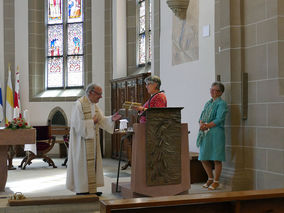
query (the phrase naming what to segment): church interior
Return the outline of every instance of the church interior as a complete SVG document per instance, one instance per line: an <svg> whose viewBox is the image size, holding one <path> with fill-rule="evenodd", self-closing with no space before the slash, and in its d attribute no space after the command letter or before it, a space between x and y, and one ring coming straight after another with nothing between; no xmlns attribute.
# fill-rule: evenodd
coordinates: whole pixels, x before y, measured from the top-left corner
<svg viewBox="0 0 284 213"><path fill-rule="evenodd" d="M145 88L144 79L151 75L159 76L161 80L161 89L165 91L168 107L181 107L181 124L187 124L187 152L190 158L190 173L194 174L194 158L200 152L196 144L199 128L198 120L205 104L210 98L210 86L214 81L222 82L226 88L221 98L229 105L224 129L226 137L225 148L226 158L224 162L220 181L224 187L213 192L195 189L201 184L191 184L193 200L204 198L209 203L202 212L212 212L215 207L221 212L233 212L218 204L212 206L212 202L219 202L218 192L232 203L235 198L240 199L237 194L224 194L228 192L263 192L263 196L255 195L258 199L277 197L275 206L283 211L284 181L284 60L284 0L112 0L0 0L0 97L2 114L0 126L2 131L11 106L7 103L8 91L12 90L12 99L19 95L18 109L12 108L12 114L18 113L26 115L30 126L50 126L49 133L56 138L48 154L58 168L51 168L52 162L47 160L49 174L50 170L61 170L67 167L61 165L67 155L66 138L69 133L72 109L75 101L83 95L88 84L94 82L102 87L102 98L98 104L105 115L112 115L119 110L128 121L128 126L131 130L137 121L137 115L122 109L126 102L144 103L149 97ZM121 152L122 134L110 134L101 130L100 135L101 152L103 156L104 166L108 169L110 161L112 169L105 171L114 173L115 181L118 160L122 159L121 166L131 160L131 151L130 138L126 138ZM154 211L132 210L139 200L128 200L119 204L121 198L110 194L105 196L103 204L88 203L81 206L81 212L150 212ZM37 159L24 169L18 168L25 154L23 146L14 153L14 165L17 170L8 170L8 186L10 173L13 179L29 170L36 172ZM0 212L14 212L9 207L7 194L18 190L0 192L1 207ZM173 212L175 206L188 204L178 196L169 198L172 207L167 210L163 209L157 212ZM228 209L235 207L237 212L258 212L251 204L244 208L239 200ZM75 206L73 211L68 206L75 205L68 203L62 210L56 209L56 204L48 207L51 212L78 212ZM127 169L121 170L122 178L130 179L132 166L126 165ZM17 208L17 212L38 212L31 205L23 208ZM151 198L141 199L142 206L151 205ZM40 169L47 168L46 162L41 162ZM0 149L7 145L0 139ZM166 201L161 197L158 202L163 205ZM47 212L43 204L40 212ZM106 181L111 192L111 181ZM38 196L49 196L43 191ZM107 210L116 207L123 208L119 210ZM214 201L208 200L215 194ZM68 192L64 195L75 195ZM119 121L115 128L119 129ZM187 212L181 208L179 212ZM62 195L59 191L58 198Z"/></svg>

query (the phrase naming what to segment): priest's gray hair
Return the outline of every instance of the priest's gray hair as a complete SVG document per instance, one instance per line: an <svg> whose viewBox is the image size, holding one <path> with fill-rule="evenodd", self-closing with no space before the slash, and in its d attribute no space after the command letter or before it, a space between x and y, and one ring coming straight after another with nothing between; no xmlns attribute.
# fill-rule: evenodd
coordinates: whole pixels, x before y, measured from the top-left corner
<svg viewBox="0 0 284 213"><path fill-rule="evenodd" d="M95 83L91 83L86 87L85 94L88 96L90 92L90 91L97 87L101 87L97 84Z"/></svg>

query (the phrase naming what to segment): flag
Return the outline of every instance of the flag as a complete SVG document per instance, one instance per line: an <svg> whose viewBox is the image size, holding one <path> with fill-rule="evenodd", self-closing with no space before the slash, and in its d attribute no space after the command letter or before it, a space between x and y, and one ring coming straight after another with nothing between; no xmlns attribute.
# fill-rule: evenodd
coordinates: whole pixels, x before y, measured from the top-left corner
<svg viewBox="0 0 284 213"><path fill-rule="evenodd" d="M6 93L6 124L13 119L13 92L11 80L11 74L10 65L7 66L9 66L8 69L8 77Z"/></svg>
<svg viewBox="0 0 284 213"><path fill-rule="evenodd" d="M2 95L1 82L0 83L0 123L2 123L4 118L3 106Z"/></svg>
<svg viewBox="0 0 284 213"><path fill-rule="evenodd" d="M17 70L15 74L15 85L14 100L14 108L17 108L18 106L19 110L19 115L21 118L21 107L20 100L19 85L20 87L19 82L19 68L17 65Z"/></svg>

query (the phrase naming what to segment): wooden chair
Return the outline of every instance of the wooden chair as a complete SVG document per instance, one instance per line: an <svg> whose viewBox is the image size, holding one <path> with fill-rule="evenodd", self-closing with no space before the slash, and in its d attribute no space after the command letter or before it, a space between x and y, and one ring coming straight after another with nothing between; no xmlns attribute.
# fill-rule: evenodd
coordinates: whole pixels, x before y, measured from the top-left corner
<svg viewBox="0 0 284 213"><path fill-rule="evenodd" d="M55 137L52 137L51 134L51 127L49 126L34 126L32 127L36 129L36 146L37 154L34 153L30 151L27 151L27 154L22 161L20 166L19 167L23 169L25 169L28 164L29 166L32 162L31 161L36 158L43 158L43 161L49 164L49 166L53 166L53 168L57 168L53 161L50 157L47 156L47 154L53 147L55 143Z"/></svg>
<svg viewBox="0 0 284 213"><path fill-rule="evenodd" d="M69 145L69 135L65 135L63 136L64 144L66 147L68 151ZM66 166L67 168L68 155L67 153L67 157L65 159L63 164L62 165L62 166Z"/></svg>
<svg viewBox="0 0 284 213"><path fill-rule="evenodd" d="M69 135L70 129L68 126L60 126L52 125L51 128L51 135L56 137L56 144L57 143L62 144L66 147L67 153L67 155L62 166L67 166L68 156L69 139ZM61 138L62 136L63 140L58 140L57 138Z"/></svg>

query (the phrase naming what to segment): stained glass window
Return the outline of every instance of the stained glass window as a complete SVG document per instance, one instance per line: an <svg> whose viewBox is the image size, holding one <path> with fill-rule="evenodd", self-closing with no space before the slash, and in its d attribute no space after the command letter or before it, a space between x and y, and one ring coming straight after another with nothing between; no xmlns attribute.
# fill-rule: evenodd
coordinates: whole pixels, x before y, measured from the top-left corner
<svg viewBox="0 0 284 213"><path fill-rule="evenodd" d="M84 84L83 75L84 77L84 47L83 34L84 30L83 7L83 0L48 0L47 11L47 61L46 59L47 67L47 89L58 88L67 88L82 87Z"/></svg>
<svg viewBox="0 0 284 213"><path fill-rule="evenodd" d="M69 55L76 54L82 54L83 52L82 45L83 47L83 24L69 24L68 27L68 53Z"/></svg>
<svg viewBox="0 0 284 213"><path fill-rule="evenodd" d="M146 49L145 46L145 33L140 35L139 36L139 52L140 64L145 64L146 61L145 52L146 54L145 49Z"/></svg>
<svg viewBox="0 0 284 213"><path fill-rule="evenodd" d="M145 1L144 1L140 3L139 10L139 15L140 31L138 32L142 33L145 32L145 28L146 22L145 24L146 19L145 14Z"/></svg>
<svg viewBox="0 0 284 213"><path fill-rule="evenodd" d="M151 1L149 1L149 30L153 29L152 28L152 7L151 9L152 5L151 7Z"/></svg>
<svg viewBox="0 0 284 213"><path fill-rule="evenodd" d="M51 88L55 88L62 87L63 85L63 58L61 57L55 57L51 58L48 58L48 80L47 78L48 83L48 87Z"/></svg>
<svg viewBox="0 0 284 213"><path fill-rule="evenodd" d="M63 54L63 26L61 25L50 25L52 26L48 26L48 56L62 56Z"/></svg>
<svg viewBox="0 0 284 213"><path fill-rule="evenodd" d="M62 0L48 0L48 23L51 24L61 23L63 22L62 11L63 7Z"/></svg>
<svg viewBox="0 0 284 213"><path fill-rule="evenodd" d="M81 56L70 56L72 57L68 57L67 61L68 73L68 86L70 87L77 86L81 86L83 82L83 77L81 71L83 68L83 57Z"/></svg>
<svg viewBox="0 0 284 213"><path fill-rule="evenodd" d="M83 21L83 9L82 11L83 5L83 1L81 0L68 0L68 23L81 22Z"/></svg>
<svg viewBox="0 0 284 213"><path fill-rule="evenodd" d="M152 17L151 12L151 0L139 0L138 3L138 37L137 35L138 41L138 48L137 52L138 56L138 66L143 66L147 63L151 63L151 43L150 45L151 39L151 21Z"/></svg>

